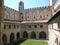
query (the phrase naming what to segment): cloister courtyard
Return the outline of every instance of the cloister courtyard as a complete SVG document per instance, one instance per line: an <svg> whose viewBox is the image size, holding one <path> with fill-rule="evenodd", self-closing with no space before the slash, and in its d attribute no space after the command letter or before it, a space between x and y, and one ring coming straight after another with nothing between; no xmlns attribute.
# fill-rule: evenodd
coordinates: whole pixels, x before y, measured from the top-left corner
<svg viewBox="0 0 60 45"><path fill-rule="evenodd" d="M60 34L59 36L60 32L60 1L58 0L49 0L49 5L48 6L36 7L31 8L27 9L25 9L25 4L24 6L25 2L23 1L21 1L17 3L16 1L15 1L18 5L18 10L15 10L15 9L8 6L4 6L6 5L4 4L6 0L4 1L5 0L0 0L0 45L60 45ZM13 2L14 6L16 6L17 7L14 3ZM39 3L41 2L39 1L38 1ZM11 3L10 0L9 2Z"/></svg>
<svg viewBox="0 0 60 45"><path fill-rule="evenodd" d="M18 41L15 43L11 45L48 45L48 42L46 40L42 40L30 39L25 40L27 39L25 39L23 40Z"/></svg>

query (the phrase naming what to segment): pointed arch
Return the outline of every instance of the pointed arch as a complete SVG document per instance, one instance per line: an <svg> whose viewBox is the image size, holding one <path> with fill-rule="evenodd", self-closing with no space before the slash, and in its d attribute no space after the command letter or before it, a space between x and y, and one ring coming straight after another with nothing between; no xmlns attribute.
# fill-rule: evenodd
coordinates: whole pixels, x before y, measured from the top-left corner
<svg viewBox="0 0 60 45"><path fill-rule="evenodd" d="M4 33L2 37L3 45L6 45L7 43L7 37Z"/></svg>
<svg viewBox="0 0 60 45"><path fill-rule="evenodd" d="M46 33L43 31L42 30L39 34L39 38L42 39L46 39Z"/></svg>
<svg viewBox="0 0 60 45"><path fill-rule="evenodd" d="M28 38L28 34L25 30L23 33L23 38Z"/></svg>
<svg viewBox="0 0 60 45"><path fill-rule="evenodd" d="M32 31L31 34L31 38L34 38L32 39L36 38L36 33Z"/></svg>
<svg viewBox="0 0 60 45"><path fill-rule="evenodd" d="M10 36L10 43L13 43L15 38L14 35L14 33L11 33Z"/></svg>

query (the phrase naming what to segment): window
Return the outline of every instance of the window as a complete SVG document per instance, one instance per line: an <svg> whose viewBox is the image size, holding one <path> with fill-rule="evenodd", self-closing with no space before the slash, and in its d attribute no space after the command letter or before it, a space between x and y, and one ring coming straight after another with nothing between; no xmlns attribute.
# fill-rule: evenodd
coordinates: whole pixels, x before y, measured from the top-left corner
<svg viewBox="0 0 60 45"><path fill-rule="evenodd" d="M31 28L31 25L29 25L29 28Z"/></svg>
<svg viewBox="0 0 60 45"><path fill-rule="evenodd" d="M23 20L23 17L22 18Z"/></svg>
<svg viewBox="0 0 60 45"><path fill-rule="evenodd" d="M11 27L11 25L9 25L9 30Z"/></svg>
<svg viewBox="0 0 60 45"><path fill-rule="evenodd" d="M58 45L58 38L56 38L55 41L56 44Z"/></svg>
<svg viewBox="0 0 60 45"><path fill-rule="evenodd" d="M23 15L23 13L20 13L20 15Z"/></svg>
<svg viewBox="0 0 60 45"><path fill-rule="evenodd" d="M14 24L14 29L16 27Z"/></svg>
<svg viewBox="0 0 60 45"><path fill-rule="evenodd" d="M58 22L58 28L60 28L60 22Z"/></svg>
<svg viewBox="0 0 60 45"><path fill-rule="evenodd" d="M17 25L17 28L19 28L19 25Z"/></svg>
<svg viewBox="0 0 60 45"><path fill-rule="evenodd" d="M7 18L9 18L8 14L6 17Z"/></svg>
<svg viewBox="0 0 60 45"><path fill-rule="evenodd" d="M35 19L35 16L34 17Z"/></svg>
<svg viewBox="0 0 60 45"><path fill-rule="evenodd" d="M22 2L20 2L21 7L22 6Z"/></svg>
<svg viewBox="0 0 60 45"><path fill-rule="evenodd" d="M48 15L47 16L48 18Z"/></svg>
<svg viewBox="0 0 60 45"><path fill-rule="evenodd" d="M41 14L40 17L41 18L42 18Z"/></svg>
<svg viewBox="0 0 60 45"><path fill-rule="evenodd" d="M35 28L37 28L37 25L34 25Z"/></svg>
<svg viewBox="0 0 60 45"><path fill-rule="evenodd" d="M29 16L28 17L29 19Z"/></svg>
<svg viewBox="0 0 60 45"><path fill-rule="evenodd" d="M6 29L6 25L4 25L4 29Z"/></svg>
<svg viewBox="0 0 60 45"><path fill-rule="evenodd" d="M44 25L40 25L40 28L44 27L42 26Z"/></svg>

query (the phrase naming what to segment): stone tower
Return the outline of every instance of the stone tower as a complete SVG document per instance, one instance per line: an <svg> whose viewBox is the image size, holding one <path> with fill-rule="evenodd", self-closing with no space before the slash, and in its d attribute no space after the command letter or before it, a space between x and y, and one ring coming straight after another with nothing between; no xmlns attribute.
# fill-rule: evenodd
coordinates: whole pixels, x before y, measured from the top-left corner
<svg viewBox="0 0 60 45"><path fill-rule="evenodd" d="M4 0L0 0L0 45L3 45L2 40L2 35L3 25L3 21L4 9Z"/></svg>
<svg viewBox="0 0 60 45"><path fill-rule="evenodd" d="M24 9L24 4L21 0L19 3L19 12L22 13L23 13Z"/></svg>
<svg viewBox="0 0 60 45"><path fill-rule="evenodd" d="M24 4L21 0L19 3L19 9L20 17L20 21L23 21L24 11Z"/></svg>

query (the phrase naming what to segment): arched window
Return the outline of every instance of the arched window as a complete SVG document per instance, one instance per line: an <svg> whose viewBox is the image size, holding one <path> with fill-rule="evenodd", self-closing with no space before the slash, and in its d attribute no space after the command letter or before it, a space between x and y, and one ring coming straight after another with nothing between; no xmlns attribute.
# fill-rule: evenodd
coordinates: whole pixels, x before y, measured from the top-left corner
<svg viewBox="0 0 60 45"><path fill-rule="evenodd" d="M42 39L46 39L46 33L43 31L42 30L39 34L39 38Z"/></svg>
<svg viewBox="0 0 60 45"><path fill-rule="evenodd" d="M31 32L31 38L34 38L32 39L36 38L36 36L35 32Z"/></svg>
<svg viewBox="0 0 60 45"><path fill-rule="evenodd" d="M28 34L25 30L23 33L23 38L28 38Z"/></svg>
<svg viewBox="0 0 60 45"><path fill-rule="evenodd" d="M2 40L4 45L8 44L7 43L7 36L4 34L3 33Z"/></svg>
<svg viewBox="0 0 60 45"><path fill-rule="evenodd" d="M10 36L10 43L13 43L14 41L14 33L11 33Z"/></svg>

